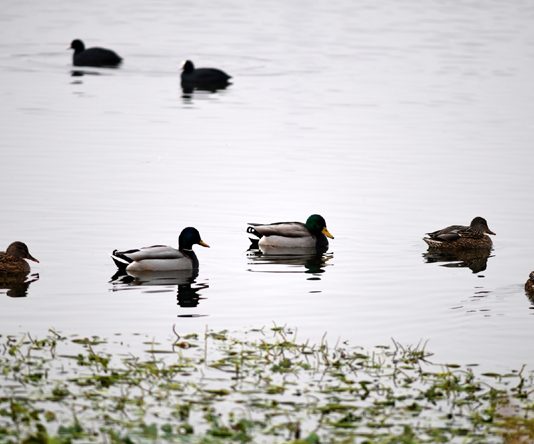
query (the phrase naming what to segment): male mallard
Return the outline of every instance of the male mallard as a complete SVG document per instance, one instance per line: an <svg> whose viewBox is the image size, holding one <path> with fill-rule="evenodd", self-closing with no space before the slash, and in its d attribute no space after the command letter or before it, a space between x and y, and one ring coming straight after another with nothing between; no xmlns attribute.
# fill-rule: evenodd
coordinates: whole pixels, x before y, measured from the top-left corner
<svg viewBox="0 0 534 444"><path fill-rule="evenodd" d="M205 247L210 247L201 238L197 229L192 227L188 227L183 229L179 237L179 245L178 249L168 246L159 245L124 251L120 251L114 250L111 256L118 268L122 271L144 272L165 271L185 270L198 268L199 262L192 248L195 243Z"/></svg>
<svg viewBox="0 0 534 444"><path fill-rule="evenodd" d="M35 262L40 262L30 254L27 245L24 243L19 241L15 241L8 246L6 252L0 252L0 273L5 274L22 274L27 275L30 271L30 266L24 259L31 260Z"/></svg>
<svg viewBox="0 0 534 444"><path fill-rule="evenodd" d="M208 91L213 91L226 88L230 84L229 80L232 77L220 69L214 68L195 68L193 62L187 59L182 66L181 81L181 85L184 90L189 91L196 89Z"/></svg>
<svg viewBox="0 0 534 444"><path fill-rule="evenodd" d="M495 235L495 233L489 229L487 222L483 217L476 217L471 221L470 226L453 225L433 232L427 233L428 237L422 239L429 245L429 249L456 251L461 250L475 249L486 250L490 250L492 246L492 240L487 234Z"/></svg>
<svg viewBox="0 0 534 444"><path fill-rule="evenodd" d="M76 66L105 67L116 67L121 64L122 58L113 51L108 49L97 47L87 48L86 50L84 43L78 39L72 41L69 49L74 49L73 58L73 65Z"/></svg>
<svg viewBox="0 0 534 444"><path fill-rule="evenodd" d="M328 238L335 239L327 229L325 220L321 215L314 214L308 217L306 223L296 222L282 222L267 224L248 223L247 232L252 234L259 238L258 245L263 252L268 251L274 253L282 253L287 254L297 250L314 249L320 252L325 252L328 248Z"/></svg>
<svg viewBox="0 0 534 444"><path fill-rule="evenodd" d="M532 271L529 276L529 278L525 284L525 290L529 296L534 297L534 271Z"/></svg>

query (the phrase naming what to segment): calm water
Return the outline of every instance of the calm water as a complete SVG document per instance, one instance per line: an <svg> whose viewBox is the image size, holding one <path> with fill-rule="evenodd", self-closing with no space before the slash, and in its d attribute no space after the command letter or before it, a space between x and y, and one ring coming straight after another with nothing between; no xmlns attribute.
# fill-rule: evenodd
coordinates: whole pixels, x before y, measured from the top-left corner
<svg viewBox="0 0 534 444"><path fill-rule="evenodd" d="M417 2L332 1L302 2L180 1L138 2L7 1L0 17L0 185L1 189L0 248L15 240L24 240L41 263L31 267L40 277L28 286L26 297L13 298L0 290L0 333L43 332L49 327L82 334L147 333L156 338L169 338L174 323L181 332L282 324L298 328L301 336L341 338L363 346L389 342L391 337L407 345L427 340L439 360L507 367L533 363L534 310L522 287L534 265L533 219L534 116L534 3L525 1ZM110 251L162 243L176 245L180 229L195 225L212 249L196 248L201 265L198 276L181 276L175 280L111 282L115 268L109 257ZM324 261L261 259L247 252L246 222L304 220L314 211L324 215L335 239ZM476 215L485 217L496 234L494 250L483 272L426 260L423 233L451 224L467 224ZM183 98L179 86L179 66L188 57L199 66L218 66L234 76L234 84L226 91ZM86 69L86 75L71 77L71 52L66 50L73 38L82 38L88 46L113 47L126 61L119 70Z"/></svg>

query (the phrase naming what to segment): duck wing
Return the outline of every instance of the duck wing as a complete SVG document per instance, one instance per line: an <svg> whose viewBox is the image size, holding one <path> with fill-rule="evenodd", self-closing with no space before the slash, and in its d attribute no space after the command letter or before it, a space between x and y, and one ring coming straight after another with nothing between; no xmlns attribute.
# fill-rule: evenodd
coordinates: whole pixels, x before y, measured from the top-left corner
<svg viewBox="0 0 534 444"><path fill-rule="evenodd" d="M179 259L184 257L184 254L178 250L170 246L156 245L157 246L144 247L140 249L136 250L130 250L130 252L125 252L125 254L133 260L138 261L149 259Z"/></svg>
<svg viewBox="0 0 534 444"><path fill-rule="evenodd" d="M468 226L456 225L451 225L451 226L432 232L426 234L430 237L430 239L445 241L453 241L458 239L463 235L461 234L470 228Z"/></svg>
<svg viewBox="0 0 534 444"><path fill-rule="evenodd" d="M5 252L0 252L0 277L5 277L4 274L20 274L27 275L30 271L30 267L28 263L24 259L6 254Z"/></svg>
<svg viewBox="0 0 534 444"><path fill-rule="evenodd" d="M124 269L133 262L140 262L144 260L154 259L167 260L174 260L186 257L183 253L173 247L160 245L156 245L154 246L146 247L139 249L135 249L123 251L114 250L111 256L113 260L119 269Z"/></svg>
<svg viewBox="0 0 534 444"><path fill-rule="evenodd" d="M256 233L252 233L254 234L259 233L259 237L266 236L273 236L273 235L285 237L307 237L311 236L310 232L306 227L304 223L298 222L279 222L277 223L267 224L263 224L249 223L248 225L253 228ZM252 232L251 230L247 230L248 232Z"/></svg>

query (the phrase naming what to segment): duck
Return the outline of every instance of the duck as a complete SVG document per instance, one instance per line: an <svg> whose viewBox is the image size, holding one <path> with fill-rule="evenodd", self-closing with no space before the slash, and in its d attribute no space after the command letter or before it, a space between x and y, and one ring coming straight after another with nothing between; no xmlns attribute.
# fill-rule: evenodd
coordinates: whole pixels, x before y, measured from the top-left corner
<svg viewBox="0 0 534 444"><path fill-rule="evenodd" d="M532 298L534 298L534 271L532 271L529 276L529 278L526 282L524 287L527 294Z"/></svg>
<svg viewBox="0 0 534 444"><path fill-rule="evenodd" d="M192 248L194 244L209 248L209 245L202 240L198 230L193 227L185 227L179 235L178 244L178 249L168 246L158 245L122 251L114 250L110 256L120 271L125 272L139 273L148 272L159 272L198 269L199 265L198 259Z"/></svg>
<svg viewBox="0 0 534 444"><path fill-rule="evenodd" d="M191 60L187 60L182 64L181 83L182 89L185 91L191 91L194 89L209 91L214 91L226 88L230 83L231 76L219 69L215 68L196 68Z"/></svg>
<svg viewBox="0 0 534 444"><path fill-rule="evenodd" d="M39 263L39 261L30 254L27 246L24 242L16 241L9 245L5 252L0 252L0 272L4 275L27 275L30 271L30 266L25 260L30 260Z"/></svg>
<svg viewBox="0 0 534 444"><path fill-rule="evenodd" d="M327 251L329 244L327 238L334 239L334 236L327 230L325 218L318 214L313 214L307 218L306 223L298 222L279 222L267 224L248 223L247 232L255 236L258 239L250 239L253 243L257 241L258 248L265 253L286 254L300 254L302 250L314 250L321 253Z"/></svg>
<svg viewBox="0 0 534 444"><path fill-rule="evenodd" d="M491 250L493 244L491 239L488 235L496 235L496 233L489 229L486 219L479 217L475 217L471 222L469 226L454 225L429 233L425 233L429 236L422 238L428 245L429 249L445 251L482 250Z"/></svg>
<svg viewBox="0 0 534 444"><path fill-rule="evenodd" d="M76 66L105 67L116 67L121 64L123 59L116 53L112 50L98 47L86 48L82 40L76 39L71 42L70 49L74 49L73 58L73 65Z"/></svg>

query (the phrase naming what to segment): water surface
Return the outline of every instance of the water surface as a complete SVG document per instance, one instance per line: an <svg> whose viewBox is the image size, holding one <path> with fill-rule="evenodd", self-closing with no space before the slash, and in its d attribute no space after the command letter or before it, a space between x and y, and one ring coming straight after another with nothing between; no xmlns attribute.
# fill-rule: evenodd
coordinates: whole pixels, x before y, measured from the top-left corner
<svg viewBox="0 0 534 444"><path fill-rule="evenodd" d="M301 335L348 339L363 346L387 343L392 338L407 344L426 340L441 360L507 367L534 363L528 346L534 338L532 305L522 287L534 265L532 188L534 94L531 84L534 72L534 5L530 2L417 2L325 1L313 2L162 2L147 4L8 1L0 18L0 107L1 193L0 245L3 249L13 240L24 240L41 263L32 268L40 277L17 299L0 290L0 333L43 332L49 327L86 334L151 333L156 339L171 336L173 323L183 332L283 324L298 328ZM163 243L175 245L182 227L195 226L212 249L196 248L202 266L192 282L112 283L115 268L109 257L110 251ZM247 253L246 223L306 219L311 213L323 214L334 237L324 263L266 261ZM484 270L448 266L443 262L426 262L423 234L450 224L466 224L480 214L497 234ZM179 65L188 58L198 66L217 66L233 76L234 85L223 91L183 97L179 85ZM115 50L126 60L119 70L87 69L82 76L72 76L71 53L66 50L73 38Z"/></svg>

